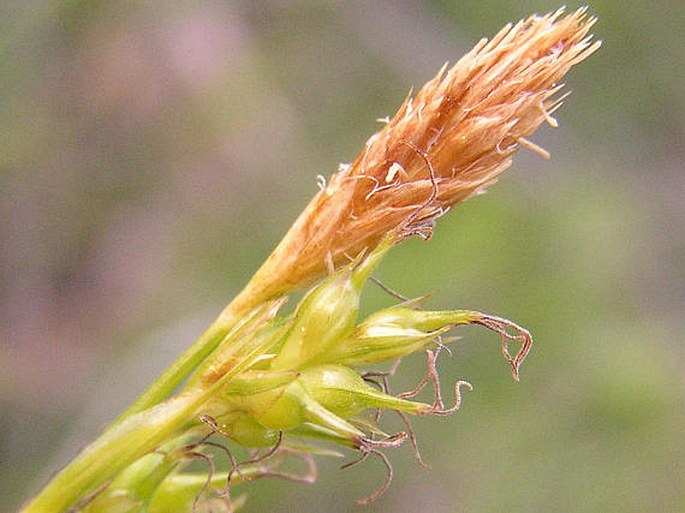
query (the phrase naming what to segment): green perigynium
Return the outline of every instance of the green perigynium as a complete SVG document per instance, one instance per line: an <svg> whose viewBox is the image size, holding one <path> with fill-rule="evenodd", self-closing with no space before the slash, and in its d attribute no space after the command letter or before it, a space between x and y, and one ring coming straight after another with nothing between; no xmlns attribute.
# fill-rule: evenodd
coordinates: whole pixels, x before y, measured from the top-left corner
<svg viewBox="0 0 685 513"><path fill-rule="evenodd" d="M392 245L392 241L389 237L383 242L368 256L360 261L349 264L325 279L321 283L310 290L298 305L293 317L292 327L286 336L272 364L272 368L298 368L310 362L321 358L351 332L357 320L361 291L364 284L382 257Z"/></svg>

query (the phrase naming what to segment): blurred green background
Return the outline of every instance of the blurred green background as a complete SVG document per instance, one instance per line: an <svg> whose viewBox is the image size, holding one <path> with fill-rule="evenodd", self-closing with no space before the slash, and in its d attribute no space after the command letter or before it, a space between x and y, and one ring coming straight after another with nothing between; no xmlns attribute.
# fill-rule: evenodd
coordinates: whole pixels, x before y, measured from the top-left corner
<svg viewBox="0 0 685 513"><path fill-rule="evenodd" d="M494 34L504 23L560 7L548 1L457 1L317 2L303 1L115 2L2 2L0 45L0 511L13 511L89 441L204 329L257 268L317 188L315 176L333 174L339 162L350 162L378 126L374 119L393 114L411 86L419 87L446 61L454 62L481 37ZM419 470L408 447L388 452L396 472L392 488L368 509L354 504L383 481L384 469L374 459L342 472L338 460L320 461L320 478L314 486L274 481L254 483L246 511L409 512L580 512L685 511L685 353L684 349L685 151L685 8L680 0L591 3L603 48L566 78L574 93L559 112L560 129L542 128L532 139L553 153L551 162L524 150L497 186L441 219L431 242L410 241L395 249L377 273L384 282L410 297L436 291L429 307L478 309L513 319L531 329L537 341L516 385L499 353L497 336L482 329L463 329L450 357L441 360L444 381L466 378L475 385L458 414L448 419L417 419L415 426L429 470ZM407 388L421 377L425 360L418 355L405 363L393 389ZM365 309L389 303L385 295L370 287Z"/></svg>

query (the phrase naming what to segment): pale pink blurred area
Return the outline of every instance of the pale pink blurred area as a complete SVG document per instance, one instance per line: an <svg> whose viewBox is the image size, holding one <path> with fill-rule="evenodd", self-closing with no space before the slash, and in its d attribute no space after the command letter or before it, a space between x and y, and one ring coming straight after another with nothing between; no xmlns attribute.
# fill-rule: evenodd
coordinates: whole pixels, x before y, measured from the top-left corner
<svg viewBox="0 0 685 513"><path fill-rule="evenodd" d="M99 371L97 362L116 354L112 343L130 345L125 336L159 314L182 315L182 305L162 298L180 292L179 262L203 251L193 234L194 226L203 224L202 217L238 223L241 186L259 187L257 173L268 172L274 160L264 160L264 138L286 149L297 129L288 113L287 102L274 95L261 99L259 89L252 98L240 83L260 80L249 29L242 15L228 4L218 4L159 15L141 3L136 12L113 19L104 15L74 33L59 33L60 27L47 23L44 30L53 32L51 44L38 63L43 80L31 83L40 118L31 120L48 141L39 148L26 147L13 161L4 181L2 268L2 359L3 395L18 406L36 402L36 408L47 407L59 398L68 401L63 386L84 393ZM275 111L268 123L258 110Z"/></svg>
<svg viewBox="0 0 685 513"><path fill-rule="evenodd" d="M106 17L76 35L66 34L44 53L38 71L44 80L30 85L39 104L39 119L32 120L49 141L38 149L28 146L16 157L4 182L2 267L3 277L2 325L4 382L13 391L6 396L24 404L27 395L49 404L64 393L55 383L68 381L68 375L87 374L99 352L112 350L101 345L111 329L121 334L151 314L153 299L171 272L170 267L178 257L180 236L185 224L177 210L186 194L182 185L171 187L181 170L172 163L177 159L207 161L206 148L195 150L191 141L177 143L173 134L161 134L157 127L171 123L184 130L184 109L200 91L215 88L231 66L238 71L247 33L226 8L214 13L198 12L183 20L169 18L160 25L151 19L113 25ZM219 179L226 162L217 155L214 173ZM21 368L37 375L13 374ZM220 154L220 145L213 143L216 155ZM58 27L48 25L44 30L57 31Z"/></svg>
<svg viewBox="0 0 685 513"><path fill-rule="evenodd" d="M408 93L509 21L559 8L554 2L360 1L213 1L190 3L133 0L124 4L95 1L5 3L0 30L0 511L13 511L99 432L196 338L247 281L317 189L317 175L330 176L341 162L351 162L380 125L374 120L392 114ZM394 484L379 502L364 510L353 503L383 482L383 465L375 459L342 473L339 460L323 460L319 483L312 486L263 480L250 485L247 511L483 511L685 511L684 379L685 227L684 191L685 75L678 72L685 45L681 2L631 2L589 5L605 47L569 74L567 88L574 92L556 114L560 129L543 129L533 139L552 153L550 162L523 151L497 186L442 218L429 245L413 240L396 249L380 267L379 278L410 297L434 292L430 308L474 308L511 318L532 330L537 342L515 386L498 357L496 338L477 330L454 333L462 337L443 362L446 378L469 379L475 386L454 418L415 422L420 446L432 469L419 470L407 448L387 454L396 467ZM392 385L395 392L413 388L424 370L418 357ZM364 307L388 304L388 297L370 287Z"/></svg>

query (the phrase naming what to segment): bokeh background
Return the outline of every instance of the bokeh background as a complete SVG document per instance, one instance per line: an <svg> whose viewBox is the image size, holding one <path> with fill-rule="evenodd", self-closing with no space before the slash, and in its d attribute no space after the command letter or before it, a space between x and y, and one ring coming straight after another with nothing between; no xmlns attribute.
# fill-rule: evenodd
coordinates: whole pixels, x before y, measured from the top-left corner
<svg viewBox="0 0 685 513"><path fill-rule="evenodd" d="M305 1L68 1L2 2L0 48L0 511L13 511L90 440L202 331L254 272L317 188L315 176L333 174L339 162L351 161L378 126L374 119L393 114L408 91L430 78L445 61L455 61L481 37L494 34L505 22L556 9L560 4L541 0L323 2ZM532 139L553 153L550 162L524 150L497 186L442 218L430 243L412 240L395 249L377 273L384 282L411 297L435 290L431 308L474 308L511 318L532 329L537 342L517 385L499 356L498 337L481 329L463 329L450 357L442 359L443 380L468 379L475 385L458 414L448 419L417 419L415 426L429 470L419 469L407 447L388 453L396 468L393 487L368 509L353 503L381 483L385 472L377 460L341 472L339 460L321 460L319 482L312 486L275 481L254 483L246 511L409 512L685 511L685 268L685 144L685 10L680 0L596 0L589 9L601 19L594 30L605 46L565 80L574 93L559 112L560 129L542 128ZM408 387L423 374L423 356L406 361L394 389ZM378 289L370 288L364 304L368 310L389 301Z"/></svg>

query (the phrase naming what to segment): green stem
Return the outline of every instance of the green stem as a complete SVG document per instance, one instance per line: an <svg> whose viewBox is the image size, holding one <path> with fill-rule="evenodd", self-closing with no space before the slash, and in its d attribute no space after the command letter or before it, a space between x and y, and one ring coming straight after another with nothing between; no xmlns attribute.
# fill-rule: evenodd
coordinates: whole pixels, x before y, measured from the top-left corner
<svg viewBox="0 0 685 513"><path fill-rule="evenodd" d="M198 393L174 398L146 411L126 418L108 430L97 440L85 449L46 486L23 511L23 513L40 513L63 512L74 506L79 499L92 493L136 460L153 450L164 442L179 435L193 421L197 408L202 405L203 394Z"/></svg>
<svg viewBox="0 0 685 513"><path fill-rule="evenodd" d="M166 400L199 366L216 348L224 338L239 322L245 315L258 305L264 303L270 299L281 295L281 290L272 285L269 280L264 278L264 272L262 268L267 267L266 262L245 287L223 311L204 333L190 346L113 422L109 429L117 425L127 418L154 406ZM291 290L294 286L282 286L283 291Z"/></svg>
<svg viewBox="0 0 685 513"><path fill-rule="evenodd" d="M237 374L251 365L273 342L271 337L274 333L270 326L264 327L265 323L274 316L282 300L263 304L234 324L234 328L221 339L215 346L222 342L226 345L225 352L230 363L219 380L203 388L193 388L146 410L124 416L111 426L93 443L81 452L70 464L57 474L47 486L24 508L23 513L61 513L66 511L82 498L88 496L110 481L131 464L170 440L180 435L193 424L214 394Z"/></svg>
<svg viewBox="0 0 685 513"><path fill-rule="evenodd" d="M111 429L133 415L148 409L166 400L183 382L215 349L237 322L236 317L222 314L193 344L186 349L182 355L169 366L114 422L109 429Z"/></svg>

